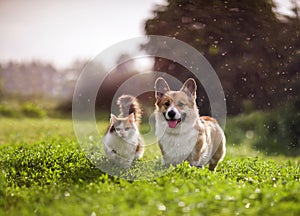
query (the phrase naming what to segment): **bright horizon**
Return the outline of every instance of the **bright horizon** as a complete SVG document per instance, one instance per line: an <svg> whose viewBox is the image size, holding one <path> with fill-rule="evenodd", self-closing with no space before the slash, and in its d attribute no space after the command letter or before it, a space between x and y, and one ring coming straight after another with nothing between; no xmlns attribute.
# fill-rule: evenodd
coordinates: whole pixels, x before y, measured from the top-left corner
<svg viewBox="0 0 300 216"><path fill-rule="evenodd" d="M39 60L51 63L58 67L65 67L69 65L77 59L92 59L103 50L121 41L139 36L144 35L144 22L152 16L151 12L154 8L155 4L164 4L165 0L146 0L142 1L138 0L124 1L108 0L70 1L72 0L58 1L50 1L44 0L38 1L30 0L26 1L8 0L2 0L0 3L0 63L5 63L9 61L26 62L34 60ZM291 14L290 9L291 5L289 1L282 2L275 0L280 6L278 11L283 14Z"/></svg>

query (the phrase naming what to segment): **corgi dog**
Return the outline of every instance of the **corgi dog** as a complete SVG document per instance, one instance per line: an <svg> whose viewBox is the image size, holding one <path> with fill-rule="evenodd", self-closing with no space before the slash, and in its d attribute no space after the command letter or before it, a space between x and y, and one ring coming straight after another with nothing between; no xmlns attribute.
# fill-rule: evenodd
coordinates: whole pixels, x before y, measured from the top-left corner
<svg viewBox="0 0 300 216"><path fill-rule="evenodd" d="M214 171L218 163L223 160L226 152L226 148L225 145L226 141L224 133L217 121L213 117L204 116L200 117L196 102L196 94L197 86L195 80L191 78L187 79L179 91L171 91L168 84L164 79L160 77L156 80L155 85L156 111L155 109L156 129L156 134L158 142L163 158L163 162L167 165L174 165L182 163L184 161L188 161L191 166L202 167L209 163L209 170Z"/></svg>

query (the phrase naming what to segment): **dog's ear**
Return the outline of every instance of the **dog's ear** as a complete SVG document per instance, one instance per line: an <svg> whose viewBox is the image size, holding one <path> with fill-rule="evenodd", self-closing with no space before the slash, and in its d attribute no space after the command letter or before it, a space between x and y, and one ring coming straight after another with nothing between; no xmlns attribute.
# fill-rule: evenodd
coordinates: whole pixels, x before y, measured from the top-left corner
<svg viewBox="0 0 300 216"><path fill-rule="evenodd" d="M195 80L192 78L188 78L190 79L187 79L183 85L183 88L182 86L181 91L185 92L188 95L194 97L192 98L196 98L196 94L197 86Z"/></svg>
<svg viewBox="0 0 300 216"><path fill-rule="evenodd" d="M156 80L155 85L155 96L157 100L161 98L165 93L165 92L170 91L169 85L167 83L162 77L160 77Z"/></svg>

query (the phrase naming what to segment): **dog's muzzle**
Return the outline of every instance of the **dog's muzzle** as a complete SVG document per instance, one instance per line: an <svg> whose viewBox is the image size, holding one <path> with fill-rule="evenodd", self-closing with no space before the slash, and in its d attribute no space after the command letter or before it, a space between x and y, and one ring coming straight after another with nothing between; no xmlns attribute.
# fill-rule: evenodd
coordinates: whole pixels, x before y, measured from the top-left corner
<svg viewBox="0 0 300 216"><path fill-rule="evenodd" d="M176 128L177 125L184 120L185 116L185 114L181 114L181 118L176 118L176 112L173 110L168 111L167 113L163 113L166 120L168 124L169 128Z"/></svg>

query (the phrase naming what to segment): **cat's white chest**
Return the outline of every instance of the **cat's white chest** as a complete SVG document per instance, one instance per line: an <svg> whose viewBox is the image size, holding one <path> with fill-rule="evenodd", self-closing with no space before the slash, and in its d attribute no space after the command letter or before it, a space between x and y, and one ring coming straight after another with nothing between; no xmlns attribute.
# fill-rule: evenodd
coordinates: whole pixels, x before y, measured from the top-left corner
<svg viewBox="0 0 300 216"><path fill-rule="evenodd" d="M137 144L137 140L134 140L134 138L127 140L120 138L120 137L108 134L108 135L104 137L103 141L104 145L107 145L110 149L114 150L117 154L118 155L129 160L131 160L134 156Z"/></svg>

